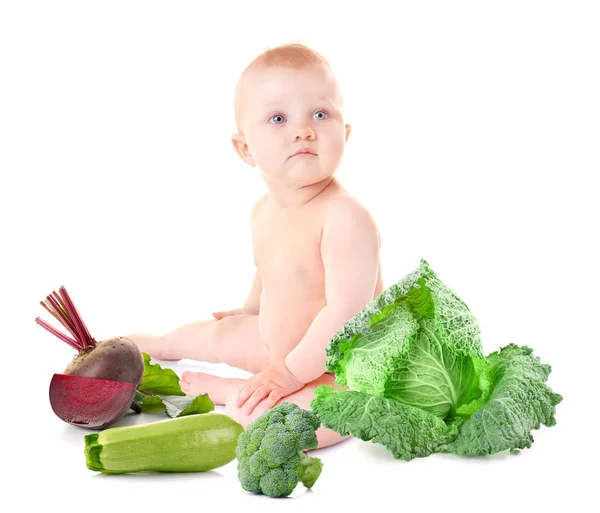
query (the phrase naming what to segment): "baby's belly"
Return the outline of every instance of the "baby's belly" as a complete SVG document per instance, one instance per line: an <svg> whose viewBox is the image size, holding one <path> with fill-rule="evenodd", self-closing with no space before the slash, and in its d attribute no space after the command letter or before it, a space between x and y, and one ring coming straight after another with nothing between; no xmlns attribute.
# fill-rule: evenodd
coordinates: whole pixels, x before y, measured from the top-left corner
<svg viewBox="0 0 600 513"><path fill-rule="evenodd" d="M324 294L320 297L298 296L292 298L279 295L271 297L263 293L259 316L259 329L262 342L268 346L274 356L283 358L293 350L305 335L314 319L326 304Z"/></svg>

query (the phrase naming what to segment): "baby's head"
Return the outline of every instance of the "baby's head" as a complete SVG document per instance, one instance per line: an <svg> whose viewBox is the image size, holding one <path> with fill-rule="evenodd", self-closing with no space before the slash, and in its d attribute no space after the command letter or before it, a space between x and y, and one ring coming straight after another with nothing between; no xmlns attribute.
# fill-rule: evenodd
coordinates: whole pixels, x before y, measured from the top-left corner
<svg viewBox="0 0 600 513"><path fill-rule="evenodd" d="M267 181L301 187L322 181L333 175L341 162L345 144L350 133L350 125L344 123L342 112L343 100L339 85L327 61L317 52L301 44L287 44L268 50L254 59L242 74L236 88L235 109L237 133L232 136L232 141L237 152L246 163L259 168ZM301 149L308 150L314 154L293 155Z"/></svg>

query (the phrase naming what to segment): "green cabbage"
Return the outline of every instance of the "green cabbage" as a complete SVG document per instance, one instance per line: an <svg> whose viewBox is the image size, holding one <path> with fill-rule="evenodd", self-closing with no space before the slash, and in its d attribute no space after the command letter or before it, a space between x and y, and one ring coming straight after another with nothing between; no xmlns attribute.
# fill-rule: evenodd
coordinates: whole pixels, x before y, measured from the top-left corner
<svg viewBox="0 0 600 513"><path fill-rule="evenodd" d="M462 455L487 455L506 450L531 447L531 430L555 424L555 407L563 398L545 384L552 368L540 362L529 347L510 344L485 358L476 319L459 297L440 280L423 259L419 268L385 291L345 324L332 339L326 350L328 371L336 373L335 384L346 389L334 391L333 387L317 386L311 408L320 418L323 425L341 434L385 445L397 459L408 460L438 452L450 452Z"/></svg>

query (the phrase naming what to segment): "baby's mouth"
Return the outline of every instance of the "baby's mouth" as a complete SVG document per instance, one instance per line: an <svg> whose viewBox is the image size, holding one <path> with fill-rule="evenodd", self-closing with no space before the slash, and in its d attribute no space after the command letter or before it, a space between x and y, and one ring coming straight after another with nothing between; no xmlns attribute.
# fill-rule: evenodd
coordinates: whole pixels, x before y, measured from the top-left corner
<svg viewBox="0 0 600 513"><path fill-rule="evenodd" d="M309 150L301 150L297 152L290 156L290 158L297 156L316 156L316 153L314 153Z"/></svg>

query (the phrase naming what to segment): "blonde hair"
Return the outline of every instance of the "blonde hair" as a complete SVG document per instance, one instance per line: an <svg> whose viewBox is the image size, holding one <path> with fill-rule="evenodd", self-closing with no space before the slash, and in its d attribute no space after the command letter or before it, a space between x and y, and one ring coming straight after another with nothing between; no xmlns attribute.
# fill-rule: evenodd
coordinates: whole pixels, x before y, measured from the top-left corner
<svg viewBox="0 0 600 513"><path fill-rule="evenodd" d="M300 68L313 65L318 66L329 66L327 60L317 51L303 44L297 43L289 43L267 49L253 60L244 71L243 75L250 69L257 67L269 67L280 66L285 67Z"/></svg>
<svg viewBox="0 0 600 513"><path fill-rule="evenodd" d="M330 67L329 62L317 51L301 43L285 43L272 48L268 48L252 60L248 66L243 70L237 84L235 94L235 118L238 131L240 130L239 121L240 99L243 79L248 73L254 69L264 69L272 67L286 67L294 69L299 69L312 66L323 67Z"/></svg>

